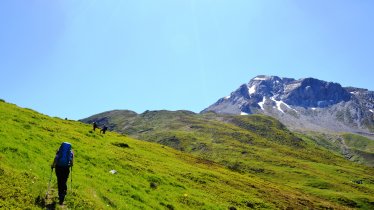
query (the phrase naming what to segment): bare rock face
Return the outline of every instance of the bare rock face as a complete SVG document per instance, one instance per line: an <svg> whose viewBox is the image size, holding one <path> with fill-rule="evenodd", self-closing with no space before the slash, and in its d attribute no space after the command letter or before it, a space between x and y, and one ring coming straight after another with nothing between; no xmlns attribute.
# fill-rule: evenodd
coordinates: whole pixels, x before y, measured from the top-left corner
<svg viewBox="0 0 374 210"><path fill-rule="evenodd" d="M293 84L295 88L291 89L285 89L288 90L284 92L282 98L287 104L296 106L309 107L327 107L331 105L336 104L343 101L350 101L351 96L340 84L336 83L327 82L311 78L306 79L302 79L291 83L291 87Z"/></svg>
<svg viewBox="0 0 374 210"><path fill-rule="evenodd" d="M351 87L344 88L339 83L328 82L312 78L306 78L297 80L290 78L282 78L275 76L267 76L261 75L252 79L246 84L241 85L238 89L227 96L220 99L215 103L202 111L202 113L210 111L222 114L247 114L260 113L272 116L277 118L284 123L295 129L323 130L356 132L363 132L369 135L374 131L374 92L366 89Z"/></svg>

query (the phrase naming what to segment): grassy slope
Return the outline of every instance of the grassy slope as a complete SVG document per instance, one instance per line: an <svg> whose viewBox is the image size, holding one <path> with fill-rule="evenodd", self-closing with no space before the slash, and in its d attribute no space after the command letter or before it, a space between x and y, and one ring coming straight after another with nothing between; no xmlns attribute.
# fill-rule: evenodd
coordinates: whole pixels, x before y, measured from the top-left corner
<svg viewBox="0 0 374 210"><path fill-rule="evenodd" d="M372 167L374 167L374 141L366 137L360 135L349 133L323 133L313 132L307 131L309 132L304 132L305 134L319 145L337 153L342 153L348 159L352 161Z"/></svg>
<svg viewBox="0 0 374 210"><path fill-rule="evenodd" d="M163 111L154 111L144 113L138 116L120 115L116 114L113 122L107 114L94 116L87 121L105 118L114 128L140 139L161 143L198 156L205 159L217 162L238 173L258 177L286 189L290 189L296 193L304 194L308 197L314 196L351 207L373 208L374 199L373 195L374 173L373 168L362 166L348 161L339 155L321 147L305 136L297 136L289 131L280 123L272 118L258 115L242 116L222 116L211 114L198 115L184 111L173 112ZM351 181L363 179L365 184L360 186Z"/></svg>
<svg viewBox="0 0 374 210"><path fill-rule="evenodd" d="M0 113L2 125L0 132L1 141L0 152L0 208L20 209L31 208L42 208L46 205L43 201L50 172L49 166L57 148L62 141L70 141L74 146L76 160L74 168L74 178L73 191L68 194L67 201L69 208L80 209L103 209L107 208L130 209L187 209L191 208L220 209L226 209L230 206L256 205L266 207L275 206L268 200L263 200L261 195L271 196L273 192L266 193L258 191L263 182L258 179L248 177L233 173L215 164L209 163L160 145L139 141L110 132L105 136L97 133L89 132L91 128L84 124L47 117L30 110L17 108L13 105L0 103ZM127 143L131 148L118 147L119 143ZM118 174L112 175L108 171L112 169L118 170ZM152 182L157 184L157 190L150 187ZM54 178L52 189L56 189L56 182ZM287 205L283 202L275 205Z"/></svg>
<svg viewBox="0 0 374 210"><path fill-rule="evenodd" d="M82 123L52 118L27 109L23 109L0 101L0 120L2 124L0 130L0 208L18 209L39 209L52 204L43 202L51 170L49 166L57 149L61 142L68 141L72 143L76 156L76 160L73 173L73 189L69 193L66 201L69 208L78 209L104 209L108 208L127 209L227 209L232 206L239 209L248 208L262 208L266 209L291 207L296 208L330 208L343 209L352 205L370 209L369 202L373 202L373 169L361 167L323 151L312 155L306 150L301 153L292 151L306 148L298 144L290 150L288 146L282 146L275 142L269 142L253 133L238 133L234 135L253 135L253 145L261 145L241 148L244 144L234 139L215 138L220 141L231 142L230 148L215 146L227 156L227 162L239 162L230 169L223 167L224 157L214 152L213 156L219 157L219 164L208 160L183 153L162 145L140 141L111 132L104 135L90 131L91 127ZM364 185L356 185L350 181L357 177L364 179ZM52 200L56 202L56 181L53 177ZM230 124L222 132L239 128ZM248 158L254 167L247 169L245 164ZM205 129L212 129L214 125L200 124ZM129 144L130 148L120 147L121 143ZM118 170L117 175L108 173L113 169ZM176 131L178 135L193 134ZM326 156L329 160L317 162ZM155 183L157 188L150 187L150 183ZM203 134L196 131L195 137ZM264 166L256 165L260 163L268 163ZM272 172L264 174L260 167L263 167L265 172ZM243 148L247 150L246 154L242 153ZM289 158L283 155L289 153ZM290 139L295 137L289 134ZM295 156L301 156L298 160ZM311 157L317 155L322 157Z"/></svg>
<svg viewBox="0 0 374 210"><path fill-rule="evenodd" d="M353 154L354 154L353 158L358 159L355 161L362 162L367 162L368 165L374 166L374 141L365 137L359 135L353 134L343 134L344 142L350 149Z"/></svg>

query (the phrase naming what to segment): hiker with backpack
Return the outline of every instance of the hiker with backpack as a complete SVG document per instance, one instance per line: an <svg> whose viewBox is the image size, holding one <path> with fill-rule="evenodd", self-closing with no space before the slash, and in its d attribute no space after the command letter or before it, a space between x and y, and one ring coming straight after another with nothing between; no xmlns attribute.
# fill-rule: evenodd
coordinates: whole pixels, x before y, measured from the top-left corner
<svg viewBox="0 0 374 210"><path fill-rule="evenodd" d="M56 176L57 176L58 186L59 204L62 206L67 192L67 181L69 176L70 170L71 169L73 165L74 153L73 153L71 144L67 142L63 142L60 147L55 156L53 164L51 165L51 169L55 168Z"/></svg>
<svg viewBox="0 0 374 210"><path fill-rule="evenodd" d="M96 122L93 122L93 131L95 131L97 127L98 127Z"/></svg>
<svg viewBox="0 0 374 210"><path fill-rule="evenodd" d="M104 125L100 132L102 132L104 135L105 133L108 128Z"/></svg>

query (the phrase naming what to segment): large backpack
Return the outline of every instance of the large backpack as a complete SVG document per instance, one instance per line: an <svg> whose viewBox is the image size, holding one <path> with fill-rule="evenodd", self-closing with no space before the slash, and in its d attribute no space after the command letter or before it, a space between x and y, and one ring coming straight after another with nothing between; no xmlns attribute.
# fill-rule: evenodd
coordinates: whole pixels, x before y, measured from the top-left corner
<svg viewBox="0 0 374 210"><path fill-rule="evenodd" d="M58 157L56 164L57 166L66 167L70 166L72 161L73 155L71 151L71 144L67 142L63 142L60 147L57 153L57 157Z"/></svg>

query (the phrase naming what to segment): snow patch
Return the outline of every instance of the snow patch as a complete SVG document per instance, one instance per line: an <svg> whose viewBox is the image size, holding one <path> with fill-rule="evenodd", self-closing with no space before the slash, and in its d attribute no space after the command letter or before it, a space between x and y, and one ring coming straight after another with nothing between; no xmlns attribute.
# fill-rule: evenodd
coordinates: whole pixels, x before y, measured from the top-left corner
<svg viewBox="0 0 374 210"><path fill-rule="evenodd" d="M275 102L276 104L277 109L281 112L284 113L284 112L281 108L281 106L282 104L287 107L287 108L292 110L296 112L297 112L297 111L289 106L289 105L282 101L279 101L275 100L274 96L270 98L272 99L271 100Z"/></svg>
<svg viewBox="0 0 374 210"><path fill-rule="evenodd" d="M228 98L229 100L231 96L227 96L223 98L227 100Z"/></svg>
<svg viewBox="0 0 374 210"><path fill-rule="evenodd" d="M252 80L262 81L269 80L265 77L263 78L257 77Z"/></svg>
<svg viewBox="0 0 374 210"><path fill-rule="evenodd" d="M271 97L271 100L275 102L276 104L277 109L281 112L284 113L284 112L281 108L282 101L277 101L273 98L275 97Z"/></svg>
<svg viewBox="0 0 374 210"><path fill-rule="evenodd" d="M312 110L316 110L316 108L311 108Z"/></svg>
<svg viewBox="0 0 374 210"><path fill-rule="evenodd" d="M260 109L264 110L264 104L266 100L265 96L264 95L262 102L259 102L258 105L262 108Z"/></svg>
<svg viewBox="0 0 374 210"><path fill-rule="evenodd" d="M248 89L249 95L250 95L256 92L256 87L257 86L253 85L249 88L249 91Z"/></svg>
<svg viewBox="0 0 374 210"><path fill-rule="evenodd" d="M373 113L374 113L374 110L370 109L369 111Z"/></svg>
<svg viewBox="0 0 374 210"><path fill-rule="evenodd" d="M249 115L249 114L245 112L241 112L240 115Z"/></svg>

